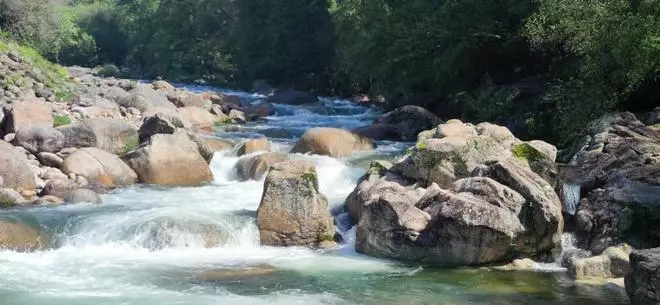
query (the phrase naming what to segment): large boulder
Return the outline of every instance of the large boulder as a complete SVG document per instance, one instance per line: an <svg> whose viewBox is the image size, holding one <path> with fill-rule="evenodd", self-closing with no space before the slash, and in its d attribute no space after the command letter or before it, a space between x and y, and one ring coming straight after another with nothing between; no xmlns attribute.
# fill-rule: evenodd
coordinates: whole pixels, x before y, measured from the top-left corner
<svg viewBox="0 0 660 305"><path fill-rule="evenodd" d="M266 98L265 102L278 104L299 105L317 103L318 101L318 97L310 92L299 91L293 90L285 90L283 91L278 91L273 95Z"/></svg>
<svg viewBox="0 0 660 305"><path fill-rule="evenodd" d="M54 153L59 151L64 148L65 140L65 136L58 130L50 126L42 125L30 125L18 130L15 136L14 141L17 145L22 147L33 154L37 154L41 152Z"/></svg>
<svg viewBox="0 0 660 305"><path fill-rule="evenodd" d="M138 141L138 132L135 127L123 120L110 118L91 118L83 121L56 128L65 135L64 147L94 147L102 149L111 153L120 155L129 151L137 145Z"/></svg>
<svg viewBox="0 0 660 305"><path fill-rule="evenodd" d="M242 156L248 154L254 153L259 151L263 151L270 152L272 149L272 143L266 138L259 138L255 139L250 139L240 144L237 151L238 156Z"/></svg>
<svg viewBox="0 0 660 305"><path fill-rule="evenodd" d="M126 96L117 100L118 104L127 108L135 108L143 112L150 108L157 107L168 109L176 109L176 106L170 102L165 94L154 89L151 85L139 84L138 86L130 91L128 96Z"/></svg>
<svg viewBox="0 0 660 305"><path fill-rule="evenodd" d="M569 166L562 168L561 175L563 179L581 186L581 196L575 217L576 223L576 234L578 245L598 254L610 246L625 242L636 248L648 248L660 246L660 131L647 127L631 113L617 113L607 115L590 123L584 132L585 136L575 143Z"/></svg>
<svg viewBox="0 0 660 305"><path fill-rule="evenodd" d="M490 124L486 125L481 124L476 127L456 120L452 120L444 124L440 124L434 131L433 135L421 137L418 142L402 160L396 164L393 170L403 176L426 184L437 183L440 187L447 188L458 179L469 177L474 169L489 162L511 159L516 159L527 166L536 173L540 175L554 187L557 177L557 170L553 161L530 145L514 138L502 127Z"/></svg>
<svg viewBox="0 0 660 305"><path fill-rule="evenodd" d="M0 178L3 182L3 186L7 188L11 188L19 192L26 191L30 191L36 189L36 181L26 155L7 142L0 140Z"/></svg>
<svg viewBox="0 0 660 305"><path fill-rule="evenodd" d="M420 134L418 143L402 158L392 165L381 162L375 162L346 201L346 207L357 226L356 250L369 255L448 266L506 263L518 258L531 258L550 261L560 249L563 226L562 205L549 178L536 173L532 161L550 158L515 137L503 127L490 124L481 124L477 127L454 120L440 126L431 132ZM538 173L552 172L554 165L549 161L544 163L548 168ZM525 144L524 154L516 151L516 146Z"/></svg>
<svg viewBox="0 0 660 305"><path fill-rule="evenodd" d="M305 161L287 161L278 163L272 166L264 183L264 192L257 213L257 221L262 245L277 246L314 245L326 240L333 240L335 233L333 218L329 211L326 197L319 192L317 174L313 165Z"/></svg>
<svg viewBox="0 0 660 305"><path fill-rule="evenodd" d="M142 144L136 149L123 157L127 163L137 174L141 182L149 184L170 185L174 186L183 185L198 185L209 182L213 180L213 176L207 163L200 153L198 145L185 133L180 132L173 134L158 134L151 137L150 140Z"/></svg>
<svg viewBox="0 0 660 305"><path fill-rule="evenodd" d="M67 202L75 204L76 203L89 203L98 204L102 203L102 199L97 193L90 189L78 189L71 192L65 199Z"/></svg>
<svg viewBox="0 0 660 305"><path fill-rule="evenodd" d="M641 250L634 251L630 256L630 261L632 272L625 277L625 285L627 293L631 300L633 305L653 305L660 304L660 248L653 248L655 249Z"/></svg>
<svg viewBox="0 0 660 305"><path fill-rule="evenodd" d="M178 114L181 119L189 123L193 128L201 130L209 130L213 129L215 124L217 120L216 116L205 110L201 108L193 106L189 106L178 109Z"/></svg>
<svg viewBox="0 0 660 305"><path fill-rule="evenodd" d="M172 134L179 128L184 128L183 122L176 116L171 116L160 112L150 116L144 118L139 130L139 142L142 143L149 140L153 135L158 134Z"/></svg>
<svg viewBox="0 0 660 305"><path fill-rule="evenodd" d="M51 127L53 127L54 121L51 108L46 104L37 99L23 99L23 100L13 103L10 110L6 113L5 124L5 133L15 133L19 130L30 125L41 125Z"/></svg>
<svg viewBox="0 0 660 305"><path fill-rule="evenodd" d="M236 177L239 181L256 180L261 179L274 164L288 160L288 156L286 154L278 153L265 153L257 155L244 157L238 160L234 168L236 173Z"/></svg>
<svg viewBox="0 0 660 305"><path fill-rule="evenodd" d="M562 265L567 268L569 275L576 279L595 278L599 278L603 279L610 278L620 278L625 276L631 272L629 257L633 249L629 246L624 244L619 246L606 249L601 255L589 257L572 256L562 261Z"/></svg>
<svg viewBox="0 0 660 305"><path fill-rule="evenodd" d="M207 112L211 110L212 103L209 99L205 99L202 95L198 94L194 94L181 92L177 93L168 95L168 97L176 106L181 108L186 107L197 107L203 109Z"/></svg>
<svg viewBox="0 0 660 305"><path fill-rule="evenodd" d="M0 222L0 249L17 251L18 252L31 252L39 249L44 246L45 241L41 236L40 230L19 222L6 219L2 219Z"/></svg>
<svg viewBox="0 0 660 305"><path fill-rule="evenodd" d="M373 140L363 137L345 130L334 128L312 128L305 133L292 149L290 153L309 153L334 157L345 157L355 152L373 150L375 147Z"/></svg>
<svg viewBox="0 0 660 305"><path fill-rule="evenodd" d="M66 178L64 179L54 179L47 181L44 187L39 195L42 196L54 196L63 199L67 198L72 192L79 188L78 184L71 180Z"/></svg>
<svg viewBox="0 0 660 305"><path fill-rule="evenodd" d="M361 135L379 140L398 140L409 141L417 139L417 134L425 130L433 128L442 122L438 117L421 107L408 105L394 110L383 115L376 119L372 125L358 128L353 131Z"/></svg>
<svg viewBox="0 0 660 305"><path fill-rule="evenodd" d="M117 156L100 149L91 147L80 149L74 152L65 159L62 165L62 171L66 174L73 174L84 177L91 183L97 183L107 187L124 186L131 185L135 183L137 179L136 173L125 163Z"/></svg>

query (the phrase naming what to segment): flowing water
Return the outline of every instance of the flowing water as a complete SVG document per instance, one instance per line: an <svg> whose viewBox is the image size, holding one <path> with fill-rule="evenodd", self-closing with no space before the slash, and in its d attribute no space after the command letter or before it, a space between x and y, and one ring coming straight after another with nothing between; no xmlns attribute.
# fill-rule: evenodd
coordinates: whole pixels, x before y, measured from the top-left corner
<svg viewBox="0 0 660 305"><path fill-rule="evenodd" d="M336 250L320 251L303 248L260 247L255 217L261 194L263 181L236 182L231 169L239 158L229 152L216 154L211 166L216 180L209 185L195 188L173 188L138 186L118 190L103 196L103 205L82 204L57 207L1 211L0 216L40 224L57 242L55 249L28 253L0 251L0 305L152 304L379 304L627 304L626 296L621 289L607 286L581 285L569 280L561 268L541 265L535 272L506 272L480 268L439 269L370 258L356 253L353 246L354 230L341 226L346 243ZM316 126L351 128L370 122L378 113L340 100L324 99L317 106L277 106L277 114L264 122L250 125L233 132L218 131L217 137L239 139L255 136L266 128L284 128L292 135L275 140L277 149L286 151L306 129ZM317 166L321 191L328 196L331 208L337 208L354 187L369 161L376 158L393 158L407 147L410 143L381 142L376 152L358 154L342 160L318 156L293 155L293 158L309 160ZM242 98L258 103L259 97L241 93ZM344 224L345 215L337 215L338 223Z"/></svg>

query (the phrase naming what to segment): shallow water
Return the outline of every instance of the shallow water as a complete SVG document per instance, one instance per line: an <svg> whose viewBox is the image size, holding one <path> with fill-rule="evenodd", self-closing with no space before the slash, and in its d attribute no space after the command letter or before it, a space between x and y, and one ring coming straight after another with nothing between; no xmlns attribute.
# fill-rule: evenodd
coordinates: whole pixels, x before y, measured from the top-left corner
<svg viewBox="0 0 660 305"><path fill-rule="evenodd" d="M628 304L624 292L617 287L577 285L557 266L541 266L537 272L507 272L473 268L453 269L436 269L370 258L356 253L352 243L353 230L342 232L347 242L339 249L324 252L302 248L259 247L255 216L262 190L263 181L236 182L231 169L238 159L228 152L217 154L211 165L216 179L211 185L194 188L168 188L148 186L136 186L104 195L104 205L80 205L0 211L0 217L12 217L28 222L38 222L56 241L55 249L30 253L0 251L0 304L70 305L85 304L270 304L624 304ZM324 99L319 105L300 107L277 105L278 115L268 118L266 123L250 124L237 133L218 130L218 137L239 139L256 136L263 128L284 128L293 134L292 139L276 139L276 149L286 151L295 139L310 127L325 126L352 128L369 122L378 114L374 110L358 107L341 100ZM382 142L376 152L358 154L342 160L319 156L292 155L293 158L309 160L317 166L321 191L328 197L331 209L341 206L370 161L376 158L393 158L410 144ZM260 97L242 93L243 98L257 103ZM340 223L346 215L338 215Z"/></svg>

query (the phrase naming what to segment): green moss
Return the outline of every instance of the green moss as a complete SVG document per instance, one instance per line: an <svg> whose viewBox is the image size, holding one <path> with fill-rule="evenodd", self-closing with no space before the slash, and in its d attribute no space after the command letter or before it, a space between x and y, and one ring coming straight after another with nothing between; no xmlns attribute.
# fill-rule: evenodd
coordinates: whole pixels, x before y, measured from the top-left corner
<svg viewBox="0 0 660 305"><path fill-rule="evenodd" d="M312 182L310 183L315 183L319 180L318 179L316 172L307 172L309 173L305 173L302 175L302 179L305 181Z"/></svg>
<svg viewBox="0 0 660 305"><path fill-rule="evenodd" d="M13 202L11 198L9 196L2 194L0 194L0 208L8 208L13 206Z"/></svg>
<svg viewBox="0 0 660 305"><path fill-rule="evenodd" d="M124 141L124 147L121 153L120 152L120 156L123 156L134 150L138 145L139 142L137 137L130 137Z"/></svg>
<svg viewBox="0 0 660 305"><path fill-rule="evenodd" d="M72 122L70 118L68 116L64 115L55 115L53 116L54 122L54 127L57 127L67 125L71 123Z"/></svg>
<svg viewBox="0 0 660 305"><path fill-rule="evenodd" d="M318 242L329 241L334 241L334 234L320 233L319 235L318 233L317 240Z"/></svg>
<svg viewBox="0 0 660 305"><path fill-rule="evenodd" d="M418 142L416 145L417 150L419 151L423 151L427 149L428 149L428 147L426 143L424 142Z"/></svg>
<svg viewBox="0 0 660 305"><path fill-rule="evenodd" d="M536 149L527 143L516 144L512 149L513 154L518 158L529 161L538 161L544 159L544 155Z"/></svg>

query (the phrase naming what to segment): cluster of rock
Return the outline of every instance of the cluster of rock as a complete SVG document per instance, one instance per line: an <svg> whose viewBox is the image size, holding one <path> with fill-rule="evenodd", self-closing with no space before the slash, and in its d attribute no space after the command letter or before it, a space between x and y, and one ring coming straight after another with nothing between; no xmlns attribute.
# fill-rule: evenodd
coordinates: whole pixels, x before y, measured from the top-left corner
<svg viewBox="0 0 660 305"><path fill-rule="evenodd" d="M478 265L505 262L522 257L548 259L560 250L563 225L560 201L553 188L556 178L555 158L556 150L550 145L541 141L523 142L515 138L506 128L486 123L475 126L453 120L420 134L417 144L402 158L394 164L375 162L346 201L346 207L357 226L356 250L369 255L442 265Z"/></svg>

